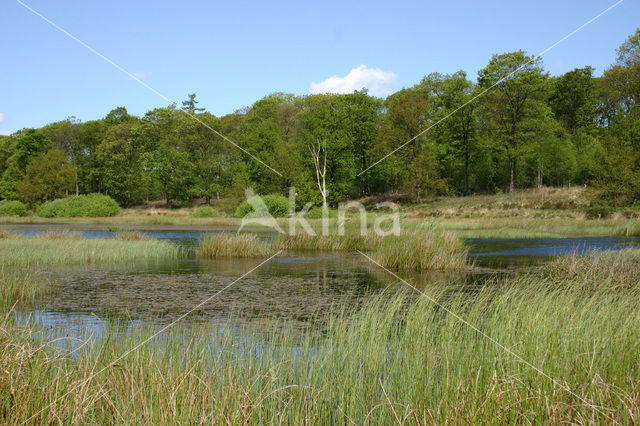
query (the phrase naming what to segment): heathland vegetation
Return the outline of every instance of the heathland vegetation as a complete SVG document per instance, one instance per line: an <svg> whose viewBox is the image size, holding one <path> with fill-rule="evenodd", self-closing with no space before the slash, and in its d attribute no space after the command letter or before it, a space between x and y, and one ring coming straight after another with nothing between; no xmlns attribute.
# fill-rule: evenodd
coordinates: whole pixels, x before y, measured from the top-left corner
<svg viewBox="0 0 640 426"><path fill-rule="evenodd" d="M616 62L599 77L589 65L551 78L540 60L521 51L494 55L474 80L462 71L449 75L430 73L417 84L379 100L363 91L342 95L310 95L272 94L239 111L218 118L202 109L192 94L179 109L176 105L151 110L142 117L131 116L124 107L114 109L103 119L81 122L71 118L36 129L24 129L0 139L0 199L22 201L30 210L50 200L76 194L106 193L124 207L159 199L171 206L190 205L194 202L243 197L245 188L251 185L257 194L287 194L290 186L296 187L298 208L307 202L322 202L310 147L326 147L326 194L329 203L379 194L401 194L405 201L420 202L434 195L507 192L522 187L585 185L599 188L599 198L592 201L594 213L600 206L633 204L640 196L640 145L637 128L640 121L640 29L620 46ZM245 150L239 150L205 126L224 134ZM383 162L376 161L408 141L412 141ZM275 173L250 157L254 156L280 173ZM448 117L426 133L422 131Z"/></svg>

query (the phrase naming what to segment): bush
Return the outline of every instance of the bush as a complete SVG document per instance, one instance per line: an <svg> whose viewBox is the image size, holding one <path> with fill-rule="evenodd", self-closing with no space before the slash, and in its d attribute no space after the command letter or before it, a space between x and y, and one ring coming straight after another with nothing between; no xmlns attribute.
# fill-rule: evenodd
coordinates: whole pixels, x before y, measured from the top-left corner
<svg viewBox="0 0 640 426"><path fill-rule="evenodd" d="M0 201L0 216L24 216L27 210L25 206L22 202L13 200L12 201L8 200Z"/></svg>
<svg viewBox="0 0 640 426"><path fill-rule="evenodd" d="M610 215L612 211L611 207L603 203L592 203L586 210L587 217L591 219L597 219L606 218Z"/></svg>
<svg viewBox="0 0 640 426"><path fill-rule="evenodd" d="M219 217L221 216L217 210L210 206L201 206L192 211L191 216L197 218L210 218Z"/></svg>
<svg viewBox="0 0 640 426"><path fill-rule="evenodd" d="M258 196L252 197L251 202L255 198L261 198L268 211L254 211L253 207L248 200L239 205L235 213L236 217L241 218L248 215L251 217L264 217L269 214L274 217L285 217L289 215L289 200L285 197L278 194L272 194L260 197Z"/></svg>
<svg viewBox="0 0 640 426"><path fill-rule="evenodd" d="M116 201L107 195L97 194L90 194L88 195L74 196L47 202L39 206L36 211L39 216L48 218L61 217L103 217L114 216L120 213L120 208Z"/></svg>

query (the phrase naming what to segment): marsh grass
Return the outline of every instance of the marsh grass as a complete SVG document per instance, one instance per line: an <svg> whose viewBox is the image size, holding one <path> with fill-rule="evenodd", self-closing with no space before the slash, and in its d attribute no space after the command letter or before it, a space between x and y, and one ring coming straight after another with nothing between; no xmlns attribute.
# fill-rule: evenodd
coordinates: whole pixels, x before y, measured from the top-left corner
<svg viewBox="0 0 640 426"><path fill-rule="evenodd" d="M371 250L378 246L380 237L370 233L364 236L359 234L351 233L343 235L334 234L322 235L318 233L315 235L310 235L305 232L300 232L293 235L285 234L281 235L275 244L279 249L288 250L297 250L342 251Z"/></svg>
<svg viewBox="0 0 640 426"><path fill-rule="evenodd" d="M238 257L243 258L264 257L273 254L275 251L267 244L263 242L254 234L242 234L220 233L205 238L201 242L196 252L197 257L208 259L213 259L223 257Z"/></svg>
<svg viewBox="0 0 640 426"><path fill-rule="evenodd" d="M29 304L38 298L51 294L54 290L48 277L43 273L33 270L25 272L19 268L14 268L2 266L0 269L0 310L5 310L15 304Z"/></svg>
<svg viewBox="0 0 640 426"><path fill-rule="evenodd" d="M111 263L142 260L153 260L179 258L182 254L181 248L173 244L156 240L132 240L126 241L115 239L83 239L75 233L49 233L27 238L7 239L0 239L0 265L11 266L45 265L52 264L90 264Z"/></svg>
<svg viewBox="0 0 640 426"><path fill-rule="evenodd" d="M40 233L33 236L32 238L42 240L80 240L83 238L81 232L67 231L49 231L51 232Z"/></svg>
<svg viewBox="0 0 640 426"><path fill-rule="evenodd" d="M118 232L113 238L113 239L123 241L149 241L153 240L152 238L139 232Z"/></svg>
<svg viewBox="0 0 640 426"><path fill-rule="evenodd" d="M20 423L30 418L35 423L101 424L106 423L169 424L393 424L524 424L609 423L632 424L640 421L640 299L637 281L624 288L598 288L586 293L579 273L570 282L530 274L497 279L471 296L463 293L449 294L433 289L424 290L433 298L553 378L554 383L423 297L405 294L384 294L374 298L358 311L342 306L325 322L297 333L285 326L260 332L227 324L215 332L200 326L180 326L119 360L122 355L156 331L154 327L107 329L105 336L80 347L72 356L66 356L64 344L52 344L35 328L23 328L5 321L0 332L0 423ZM587 257L574 262L587 263ZM97 371L105 371L88 380Z"/></svg>
<svg viewBox="0 0 640 426"><path fill-rule="evenodd" d="M461 269L467 267L467 249L462 240L453 233L437 229L422 229L418 228L404 231L401 235L379 236L371 232L363 236L352 232L341 235L336 234L324 235L311 235L301 232L294 235L281 235L275 244L277 248L285 250L356 251L366 252L377 262L389 269L397 271L415 271L448 270Z"/></svg>
<svg viewBox="0 0 640 426"><path fill-rule="evenodd" d="M640 220L636 219L629 219L625 224L618 227L617 231L617 235L626 236L628 237L633 236L640 236Z"/></svg>
<svg viewBox="0 0 640 426"><path fill-rule="evenodd" d="M14 239L22 237L18 234L0 229L0 240L5 239Z"/></svg>
<svg viewBox="0 0 640 426"><path fill-rule="evenodd" d="M378 243L372 252L371 257L386 268L397 271L419 271L417 272L436 270L457 270L467 268L467 248L461 239L453 233L444 231L432 231L430 232L415 232L397 236L390 236L380 239Z"/></svg>
<svg viewBox="0 0 640 426"><path fill-rule="evenodd" d="M558 257L545 265L542 271L542 276L553 280L553 282L572 283L573 287L580 286L584 291L605 290L615 290L623 288L637 288L640 281L640 249L629 249L614 251L595 252L584 255L572 254Z"/></svg>

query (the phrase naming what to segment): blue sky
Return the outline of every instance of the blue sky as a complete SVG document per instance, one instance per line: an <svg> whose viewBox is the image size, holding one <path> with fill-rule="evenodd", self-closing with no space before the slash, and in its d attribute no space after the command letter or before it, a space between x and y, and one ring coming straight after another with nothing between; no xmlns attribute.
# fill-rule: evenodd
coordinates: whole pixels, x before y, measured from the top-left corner
<svg viewBox="0 0 640 426"><path fill-rule="evenodd" d="M21 0L33 8L174 101L184 100L188 93L196 92L201 105L216 115L225 115L275 91L305 94L315 91L345 91L363 83L378 95L412 85L431 72L451 73L463 69L474 79L493 54L521 49L537 54L615 2L586 0L521 2L517 1L403 1L373 2L331 1L313 2L303 1L269 2L151 1ZM0 2L0 39L2 43L0 73L0 133L7 133L25 127L36 127L74 115L84 121L104 117L113 107L122 106L138 116L155 107L166 106L166 102L36 16L14 0ZM640 24L640 3L634 0L627 0L546 54L542 59L553 76L587 64L595 67L597 76L615 61L615 50Z"/></svg>

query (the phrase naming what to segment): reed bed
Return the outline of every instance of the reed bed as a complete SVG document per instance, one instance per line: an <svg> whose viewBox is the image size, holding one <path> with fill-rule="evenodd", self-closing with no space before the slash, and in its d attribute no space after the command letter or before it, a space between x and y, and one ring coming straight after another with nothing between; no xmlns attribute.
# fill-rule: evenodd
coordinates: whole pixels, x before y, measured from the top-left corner
<svg viewBox="0 0 640 426"><path fill-rule="evenodd" d="M640 220L636 219L629 219L625 224L618 227L616 234L621 236L625 236L629 237L634 236L640 236Z"/></svg>
<svg viewBox="0 0 640 426"><path fill-rule="evenodd" d="M417 232L399 236L390 236L381 240L370 256L379 263L388 269L398 271L412 271L451 270L464 269L467 265L467 248L459 237L452 233L444 231L435 231L431 232Z"/></svg>
<svg viewBox="0 0 640 426"><path fill-rule="evenodd" d="M26 304L33 302L37 298L51 294L53 289L49 280L46 274L33 270L23 271L19 268L15 268L2 266L0 269L0 311L9 307L17 303Z"/></svg>
<svg viewBox="0 0 640 426"><path fill-rule="evenodd" d="M215 332L203 326L179 327L119 359L156 330L152 325L135 329L114 327L68 356L63 342L52 344L36 328L23 328L5 321L0 332L0 422L10 424L22 422L80 424L126 423L147 424L442 424L529 424L605 423L634 424L640 422L640 320L638 282L614 290L607 288L585 293L579 279L563 282L531 275L499 279L474 294L443 294L430 288L428 295L557 381L549 379L423 297L384 294L373 299L357 312L345 307L338 309L326 322L297 333L285 326L261 332L228 324Z"/></svg>
<svg viewBox="0 0 640 426"><path fill-rule="evenodd" d="M117 232L113 239L123 241L151 241L152 238L140 232Z"/></svg>
<svg viewBox="0 0 640 426"><path fill-rule="evenodd" d="M561 283L571 282L573 286L580 286L585 290L593 290L629 288L635 288L640 281L640 249L631 249L616 251L595 252L584 255L572 254L558 257L545 265L541 274L543 278L548 278Z"/></svg>
<svg viewBox="0 0 640 426"><path fill-rule="evenodd" d="M300 233L293 235L284 235L279 238L276 243L277 248L287 250L361 251L365 252L381 265L391 270L398 271L423 271L464 269L467 265L467 249L462 240L453 233L436 229L430 230L412 229L397 236L393 235L382 237L370 233L364 236L358 234L334 235L310 235L306 233Z"/></svg>
<svg viewBox="0 0 640 426"><path fill-rule="evenodd" d="M378 246L381 238L373 234L362 235L350 233L343 235L334 234L326 235L310 235L305 232L301 232L293 235L285 234L280 236L276 243L277 248L285 250L307 250L330 251L366 251L374 249Z"/></svg>
<svg viewBox="0 0 640 426"><path fill-rule="evenodd" d="M32 238L42 240L81 240L83 237L81 232L67 231L51 231L43 233L35 234Z"/></svg>
<svg viewBox="0 0 640 426"><path fill-rule="evenodd" d="M22 237L19 234L7 231L0 229L0 240L5 239L14 239Z"/></svg>
<svg viewBox="0 0 640 426"><path fill-rule="evenodd" d="M254 234L239 234L222 233L210 236L202 240L196 252L197 257L208 259L212 259L222 257L236 257L245 258L264 257L273 254L274 250L267 244L263 242Z"/></svg>
<svg viewBox="0 0 640 426"><path fill-rule="evenodd" d="M157 240L125 241L114 239L87 239L79 238L73 233L50 233L28 238L6 239L0 239L0 265L11 266L43 265L54 264L90 264L109 263L140 260L153 260L178 258L182 253L179 247L173 244Z"/></svg>

